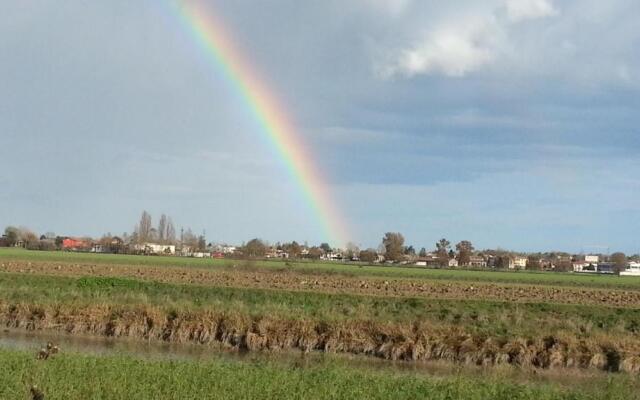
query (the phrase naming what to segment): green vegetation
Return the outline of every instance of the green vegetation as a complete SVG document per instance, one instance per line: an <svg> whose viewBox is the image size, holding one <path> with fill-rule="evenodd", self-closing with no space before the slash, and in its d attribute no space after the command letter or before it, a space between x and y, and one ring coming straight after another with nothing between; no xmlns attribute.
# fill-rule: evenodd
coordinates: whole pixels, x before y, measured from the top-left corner
<svg viewBox="0 0 640 400"><path fill-rule="evenodd" d="M303 273L340 274L350 276L369 276L475 282L512 283L564 286L591 287L640 290L640 277L626 277L595 275L581 275L570 273L516 271L428 269L411 267L367 265L353 263L343 264L332 262L306 261L261 260L249 261L226 259L205 259L174 257L103 254L35 251L10 248L1 248L0 253L0 263L10 261L93 264L105 264L141 266L156 266L202 268L225 268L240 267L246 269L292 270Z"/></svg>
<svg viewBox="0 0 640 400"><path fill-rule="evenodd" d="M443 400L468 399L518 400L603 399L617 400L636 398L637 382L624 374L607 380L601 378L578 389L558 386L546 383L526 384L509 383L501 376L475 377L460 375L448 378L432 378L419 373L361 367L355 368L334 360L308 366L296 363L290 364L225 360L187 361L140 359L122 356L108 356L104 357L61 354L46 361L37 361L32 353L0 349L0 399L29 399L29 391L33 384L46 395L46 399L202 399L357 399L386 399L390 398Z"/></svg>
<svg viewBox="0 0 640 400"><path fill-rule="evenodd" d="M528 304L509 303L475 300L455 300L383 297L341 294L309 293L241 288L210 287L150 282L131 279L91 277L76 278L0 273L0 301L11 303L66 305L77 307L89 307L93 305L110 305L121 306L148 305L168 310L215 310L256 317L267 316L290 320L301 319L330 322L356 319L360 320L409 324L418 321L434 324L463 327L467 332L496 336L527 336L544 332L568 331L585 336L600 333L623 335L640 335L640 309L618 309L606 307L534 303Z"/></svg>

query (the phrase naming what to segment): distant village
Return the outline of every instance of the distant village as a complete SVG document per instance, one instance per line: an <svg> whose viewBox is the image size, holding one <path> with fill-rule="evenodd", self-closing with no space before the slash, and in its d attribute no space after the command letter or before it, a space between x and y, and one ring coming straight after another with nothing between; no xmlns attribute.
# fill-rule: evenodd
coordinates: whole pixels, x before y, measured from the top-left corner
<svg viewBox="0 0 640 400"><path fill-rule="evenodd" d="M389 232L385 234L377 248L360 249L357 245L350 243L343 248L332 248L327 242L316 246L295 242L270 244L256 238L239 245L208 243L203 235L194 235L190 229L182 229L177 233L170 218L162 215L157 227L152 226L151 216L145 211L132 233L119 236L107 234L99 238L60 236L50 232L40 235L24 227L7 226L0 238L0 247L16 247L31 250L141 255L154 256L172 256L202 258L231 258L316 260L349 263L388 265L422 268L452 268L498 270L522 270L568 272L598 274L617 274L621 276L640 276L640 255L628 256L620 252L609 254L571 254L562 252L528 253L513 252L499 249L476 250L470 241L461 241L454 245L444 238L437 242L431 251L424 248L417 250L412 246L407 246L401 233Z"/></svg>

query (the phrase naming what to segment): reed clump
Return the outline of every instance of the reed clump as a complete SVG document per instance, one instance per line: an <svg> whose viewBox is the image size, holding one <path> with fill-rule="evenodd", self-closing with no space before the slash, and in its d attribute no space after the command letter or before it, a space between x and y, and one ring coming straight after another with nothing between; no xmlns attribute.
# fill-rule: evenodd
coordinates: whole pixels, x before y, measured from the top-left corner
<svg viewBox="0 0 640 400"><path fill-rule="evenodd" d="M254 315L226 310L200 309L168 309L147 305L116 306L112 305L77 306L58 304L0 303L0 323L6 327L30 330L44 330L115 337L128 337L176 343L196 343L206 345L220 345L232 349L251 351L268 351L293 350L359 354L390 360L423 361L440 360L469 365L492 366L506 364L536 368L578 368L635 373L640 372L640 343L632 338L619 338L602 335L583 337L570 332L557 332L553 334L525 337L501 337L465 331L463 327L423 322L388 322L369 320L346 320L328 321L308 319L290 319L274 316Z"/></svg>

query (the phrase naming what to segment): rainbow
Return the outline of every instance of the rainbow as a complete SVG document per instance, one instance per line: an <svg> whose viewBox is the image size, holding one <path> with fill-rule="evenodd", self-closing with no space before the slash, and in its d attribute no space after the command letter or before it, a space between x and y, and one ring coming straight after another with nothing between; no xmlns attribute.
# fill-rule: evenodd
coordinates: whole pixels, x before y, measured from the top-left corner
<svg viewBox="0 0 640 400"><path fill-rule="evenodd" d="M299 188L302 196L312 215L316 218L324 240L335 245L344 245L348 235L343 219L334 203L333 198L315 162L274 93L266 84L252 65L233 42L231 33L210 7L204 8L201 1L169 0L177 15L218 73L223 75L231 87L242 99L286 168L291 178Z"/></svg>

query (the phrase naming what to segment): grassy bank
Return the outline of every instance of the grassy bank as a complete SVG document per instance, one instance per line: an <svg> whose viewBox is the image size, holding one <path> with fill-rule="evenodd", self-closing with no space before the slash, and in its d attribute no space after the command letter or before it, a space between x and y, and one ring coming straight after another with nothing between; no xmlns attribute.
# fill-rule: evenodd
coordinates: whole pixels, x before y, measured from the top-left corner
<svg viewBox="0 0 640 400"><path fill-rule="evenodd" d="M143 256L103 254L27 251L22 249L0 248L0 262L35 262L126 265L137 266L165 266L208 269L241 267L245 269L288 270L304 273L325 274L336 274L350 276L363 276L453 281L532 284L558 286L567 286L640 290L640 277L625 277L594 275L581 275L570 273L515 271L500 271L444 270L394 266L369 266L357 264L343 264L332 262L305 261L259 260L249 261L222 259L201 259L177 257Z"/></svg>
<svg viewBox="0 0 640 400"><path fill-rule="evenodd" d="M242 288L207 287L193 285L172 284L117 278L74 278L0 273L0 301L16 304L33 304L88 308L95 305L128 306L138 305L158 307L166 311L225 311L252 317L268 316L283 319L300 319L331 323L356 320L382 323L409 324L416 322L432 325L462 327L469 333L501 337L525 336L534 332L538 334L565 331L584 337L598 334L635 336L640 334L640 310L603 307L539 303L509 303L475 300L455 300L385 297L340 294L310 293Z"/></svg>
<svg viewBox="0 0 640 400"><path fill-rule="evenodd" d="M442 379L429 377L415 373L357 368L330 362L321 365L307 366L274 364L270 362L251 362L220 360L204 362L189 361L145 360L121 356L98 357L62 354L45 362L35 360L32 353L0 349L0 399L28 399L30 387L35 384L43 391L47 399L212 399L328 399L386 399L390 398L443 400L466 399L522 400L599 399L619 400L636 398L637 382L626 376L617 376L580 389L559 387L547 384L513 384L498 376L483 379L461 376Z"/></svg>

